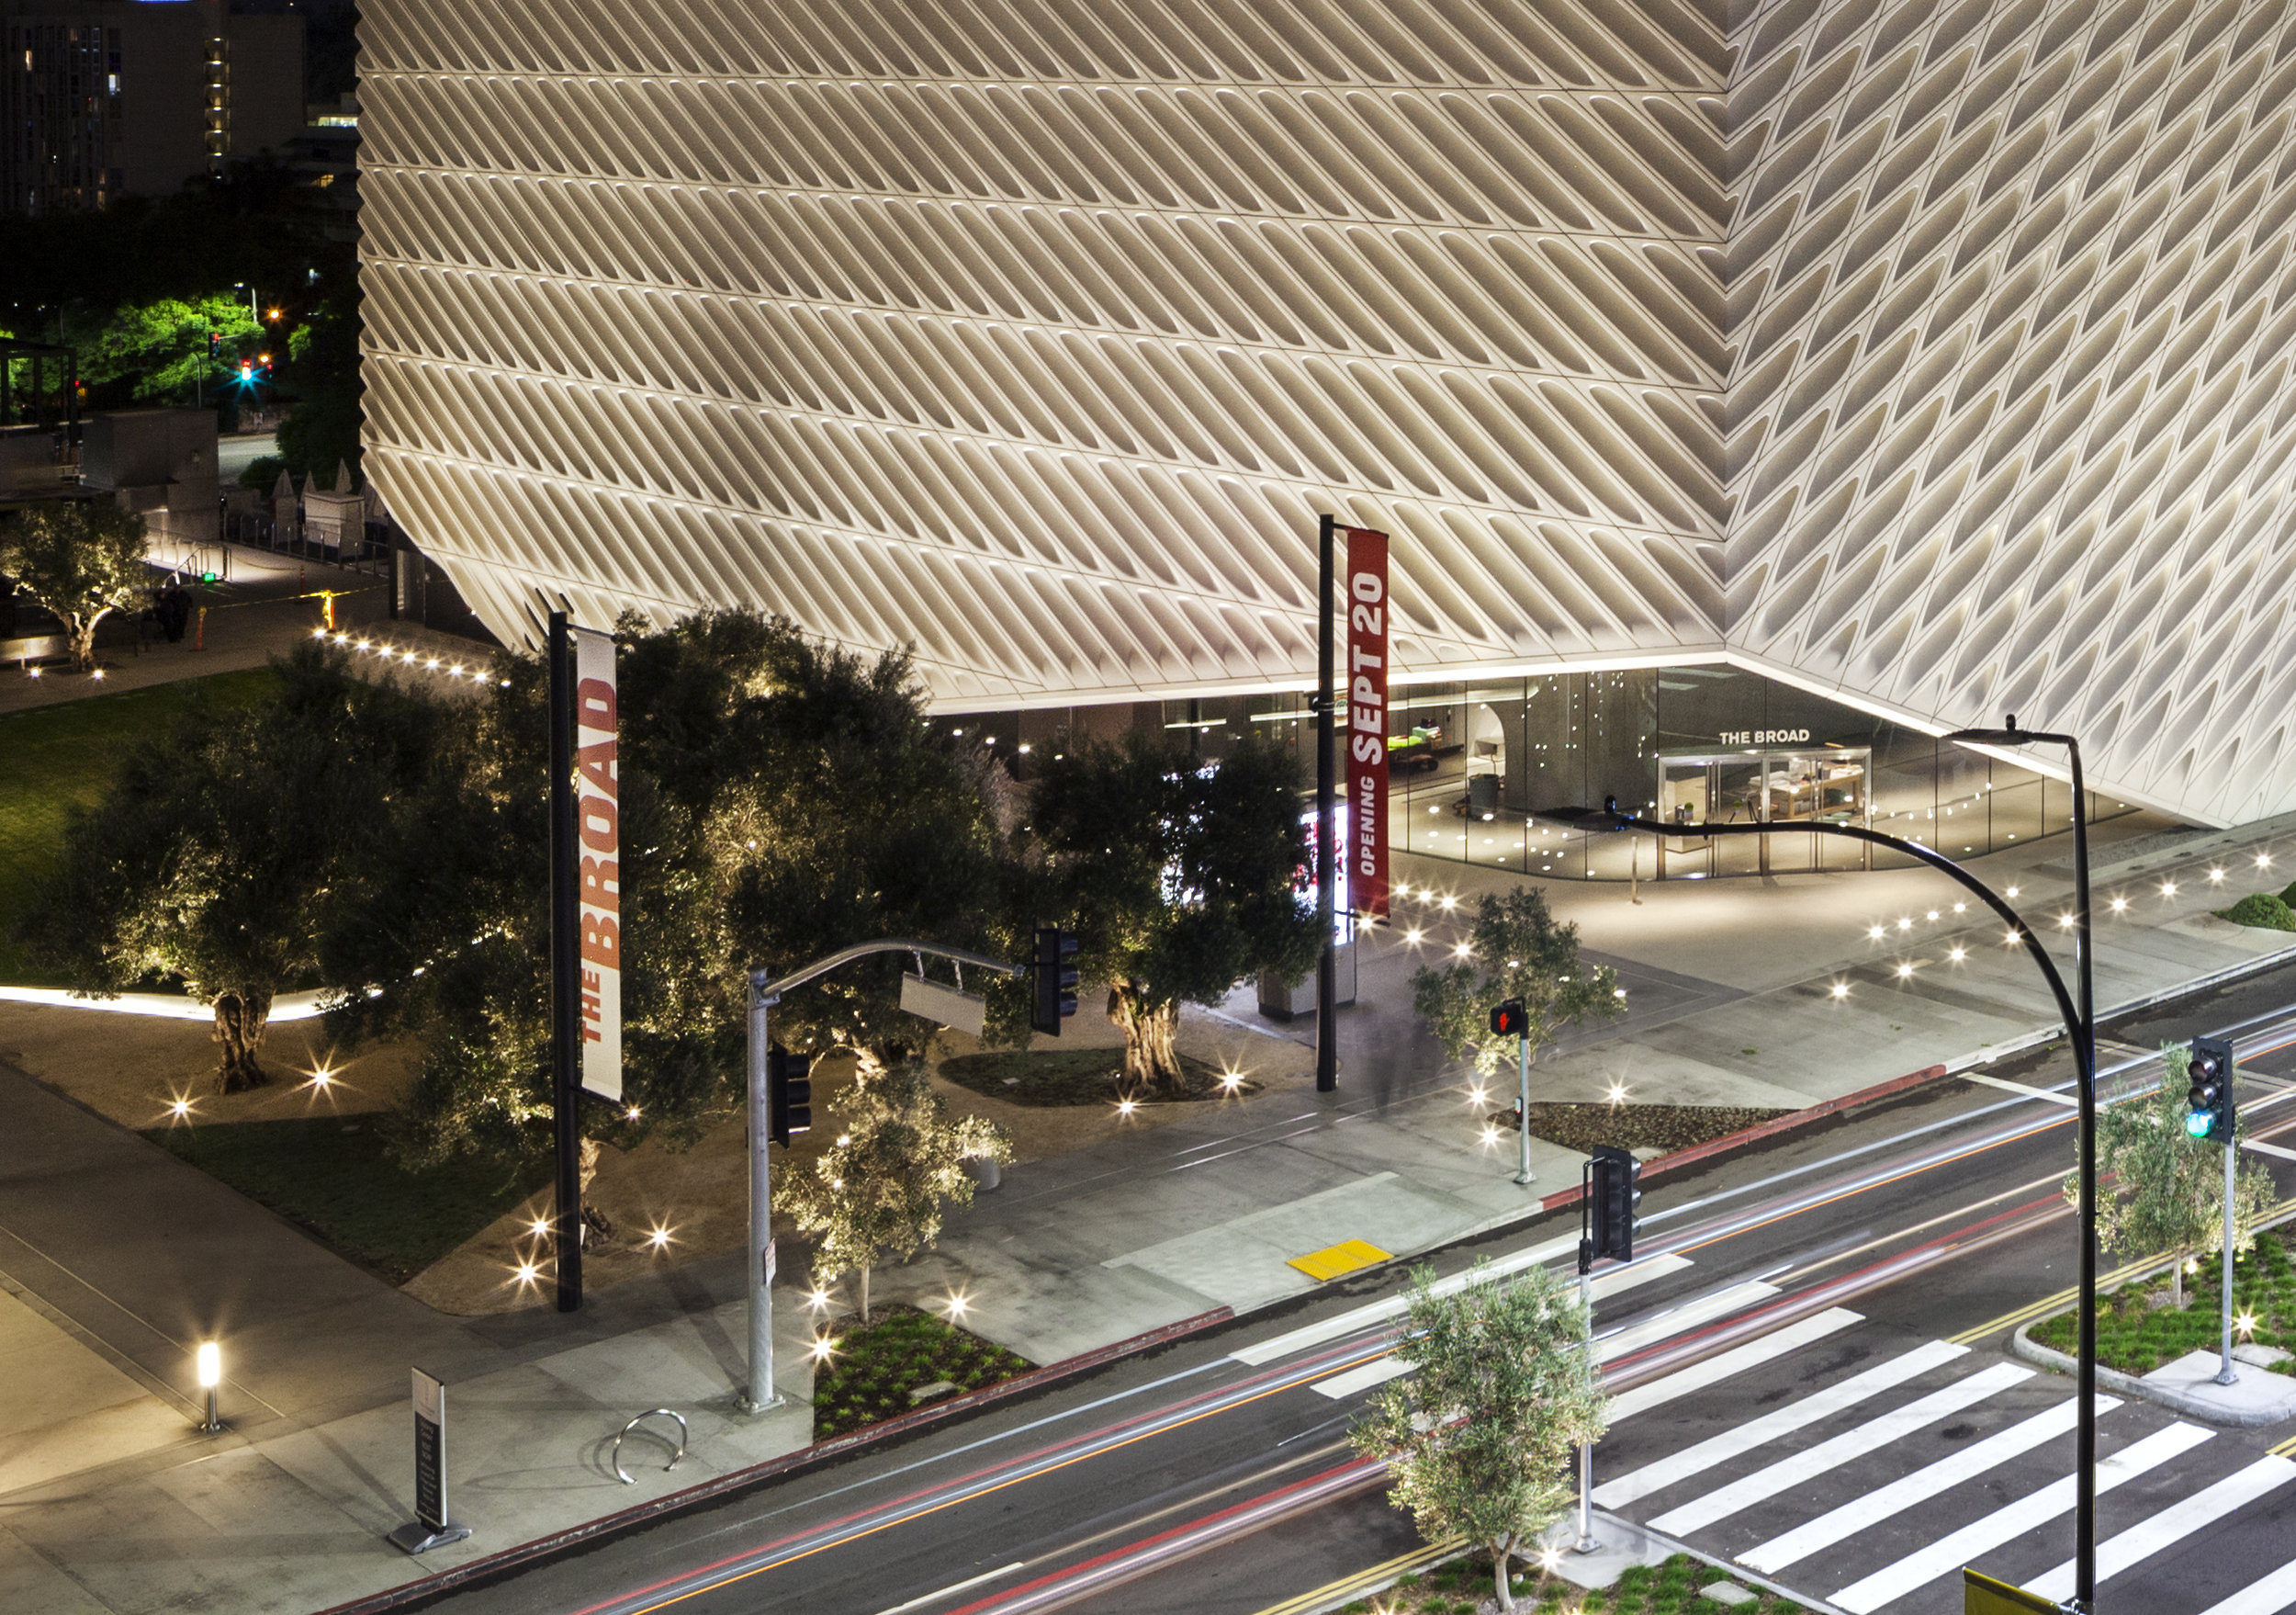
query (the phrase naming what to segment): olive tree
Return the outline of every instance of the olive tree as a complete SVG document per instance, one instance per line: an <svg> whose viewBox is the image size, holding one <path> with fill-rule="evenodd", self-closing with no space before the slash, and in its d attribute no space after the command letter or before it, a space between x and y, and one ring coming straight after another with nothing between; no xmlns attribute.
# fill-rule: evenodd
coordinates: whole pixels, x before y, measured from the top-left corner
<svg viewBox="0 0 2296 1615"><path fill-rule="evenodd" d="M1107 1015L1125 1034L1121 1084L1132 1093L1185 1091L1176 1042L1181 1003L1214 1004L1262 968L1296 983L1316 960L1319 927L1303 883L1310 853L1296 757L1275 741L1250 739L1216 764L1200 765L1187 742L1137 730L1120 744L1069 741L1039 770L1029 827L1045 868L1044 901L1052 912L1071 920L1080 941L1079 973L1108 987Z"/></svg>
<svg viewBox="0 0 2296 1615"><path fill-rule="evenodd" d="M423 769L433 736L433 710L401 693L353 677L341 652L307 642L277 668L281 683L276 697L241 710L198 700L173 735L133 751L104 799L71 818L59 866L39 890L20 931L38 956L90 991L111 993L147 980L177 980L212 1008L225 1093L267 1082L260 1056L274 996L297 986L321 987L320 943L340 878L405 782Z"/></svg>
<svg viewBox="0 0 2296 1615"><path fill-rule="evenodd" d="M1514 1052L1514 1039L1495 1037L1490 1031L1490 1011L1507 999L1519 999L1525 1010L1528 1052L1532 1058L1568 1024L1613 1018L1624 1011L1615 974L1608 966L1590 966L1581 955L1576 924L1553 919L1541 891L1521 887L1505 893L1481 895L1468 936L1468 953L1441 967L1422 966L1412 976L1412 1005L1451 1059L1470 1059L1477 1073L1489 1076Z"/></svg>
<svg viewBox="0 0 2296 1615"><path fill-rule="evenodd" d="M1499 1280L1471 1271L1466 1284L1439 1291L1431 1267L1416 1270L1395 1357L1414 1371L1384 1384L1350 1436L1358 1451L1388 1460L1395 1496L1429 1541L1462 1536L1491 1551L1501 1608L1514 1609L1510 1563L1566 1513L1574 1500L1569 1464L1574 1449L1600 1439L1608 1424L1606 1406L1588 1343L1588 1311L1563 1276L1536 1265L1515 1276Z"/></svg>
<svg viewBox="0 0 2296 1615"><path fill-rule="evenodd" d="M2185 1125L2190 1049L2183 1045L2164 1045L2165 1079L2154 1094L2100 1109L2097 1121L2099 1181L2110 1184L2110 1191L2099 1197L2097 1226L2101 1246L2121 1255L2135 1257L2171 1254L2171 1293L2175 1305L2184 1305L2183 1275L2186 1259L2195 1252L2222 1248L2225 1215L2223 1146L2189 1136ZM2233 1212L2236 1253L2252 1248L2257 1225L2279 1198L2272 1176L2261 1162L2245 1161L2236 1169ZM2069 1203L2079 1203L2079 1174L2068 1173L2063 1188Z"/></svg>
<svg viewBox="0 0 2296 1615"><path fill-rule="evenodd" d="M0 523L0 571L65 626L73 667L84 673L94 669L96 628L104 617L132 604L149 584L143 518L104 501L74 501L34 505Z"/></svg>
<svg viewBox="0 0 2296 1615"><path fill-rule="evenodd" d="M1012 1152L1008 1135L995 1123L980 1117L950 1118L920 1060L912 1058L887 1067L864 1051L852 1081L829 1110L838 1128L834 1143L808 1169L782 1177L776 1189L799 1227L816 1237L811 1268L816 1282L825 1284L848 1272L859 1273L861 1321L870 1321L872 1272L889 1259L904 1259L938 1241L947 1205L970 1205L975 1185L963 1168L967 1158L1008 1162Z"/></svg>

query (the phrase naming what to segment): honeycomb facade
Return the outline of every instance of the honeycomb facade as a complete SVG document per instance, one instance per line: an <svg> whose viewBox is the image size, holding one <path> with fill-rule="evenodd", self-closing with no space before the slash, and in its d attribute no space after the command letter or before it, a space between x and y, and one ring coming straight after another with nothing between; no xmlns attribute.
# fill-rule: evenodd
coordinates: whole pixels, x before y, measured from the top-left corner
<svg viewBox="0 0 2296 1615"><path fill-rule="evenodd" d="M517 640L560 594L583 620L749 603L859 647L913 643L935 697L951 707L1022 707L1297 688L1311 675L1315 513L1391 532L1401 681L1728 662L1919 728L2019 717L2082 733L2094 778L2131 799L2222 822L2296 808L2296 765L2280 761L2296 657L2282 630L2296 547L2296 15L2276 0L1860 0L1720 6L1664 0L783 0L778 4L369 0L362 22L368 475L497 633Z"/></svg>

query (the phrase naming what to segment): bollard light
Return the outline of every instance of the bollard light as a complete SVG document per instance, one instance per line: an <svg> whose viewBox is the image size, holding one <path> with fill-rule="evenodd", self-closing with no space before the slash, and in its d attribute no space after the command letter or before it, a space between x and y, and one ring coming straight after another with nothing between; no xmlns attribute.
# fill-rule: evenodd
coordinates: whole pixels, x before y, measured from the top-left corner
<svg viewBox="0 0 2296 1615"><path fill-rule="evenodd" d="M215 1434L222 1429L218 1412L218 1391L221 1378L219 1343L208 1341L197 1346L196 1365L198 1383L206 1393L206 1418L198 1428L201 1433Z"/></svg>

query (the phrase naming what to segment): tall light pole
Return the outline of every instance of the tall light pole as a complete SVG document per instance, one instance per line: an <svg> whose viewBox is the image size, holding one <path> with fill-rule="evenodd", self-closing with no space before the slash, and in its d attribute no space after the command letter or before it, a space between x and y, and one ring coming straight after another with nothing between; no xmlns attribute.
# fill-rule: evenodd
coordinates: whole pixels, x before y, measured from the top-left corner
<svg viewBox="0 0 2296 1615"><path fill-rule="evenodd" d="M2089 864L2086 826L2086 791L2077 740L2070 735L2021 730L2010 714L2002 728L1961 728L1940 739L1977 746L2019 747L2036 743L2062 745L2068 752L2074 797L2076 988L2070 989L2035 935L2004 899L1956 863L1930 847L1861 826L1818 822L1671 824L1620 812L1613 796L1600 809L1575 808L1548 810L1538 816L1578 827L1689 837L1790 832L1828 834L1897 850L1941 872L1974 894L2007 923L2012 937L2025 947L2051 989L2074 1051L2077 1067L2079 1199L2078 1359L2077 1367L2076 1588L2072 1609L2093 1611L2096 1565L2096 1354L2097 1226L2095 1045Z"/></svg>
<svg viewBox="0 0 2296 1615"><path fill-rule="evenodd" d="M1318 590L1319 625L1318 684L1311 706L1316 717L1316 874L1321 944L1317 972L1317 1015L1315 1085L1317 1092L1335 1092L1337 1068L1335 901L1336 865L1335 780L1334 686L1335 672L1334 601L1337 519L1327 513L1320 516Z"/></svg>

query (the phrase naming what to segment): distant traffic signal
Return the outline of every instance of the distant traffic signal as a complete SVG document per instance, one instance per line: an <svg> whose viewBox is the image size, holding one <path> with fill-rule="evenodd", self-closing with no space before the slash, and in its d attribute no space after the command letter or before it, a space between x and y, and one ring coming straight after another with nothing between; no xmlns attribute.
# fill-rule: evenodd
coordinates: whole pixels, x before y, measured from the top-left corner
<svg viewBox="0 0 2296 1615"><path fill-rule="evenodd" d="M2202 1036L2192 1039L2189 1072L2187 1131L2191 1137L2227 1145L2234 1141L2235 1110L2233 1084L2234 1061L2234 1047L2228 1039Z"/></svg>
<svg viewBox="0 0 2296 1615"><path fill-rule="evenodd" d="M1080 948L1077 937L1060 928L1040 927L1034 932L1030 1026L1034 1032L1057 1037L1063 1020L1076 1013L1079 971L1072 961Z"/></svg>
<svg viewBox="0 0 2296 1615"><path fill-rule="evenodd" d="M789 1053L777 1045L768 1050L767 1077L768 1137L788 1147L793 1135L810 1131L810 1056Z"/></svg>
<svg viewBox="0 0 2296 1615"><path fill-rule="evenodd" d="M208 353L211 359L219 358L222 334L219 332L211 330L208 334Z"/></svg>
<svg viewBox="0 0 2296 1615"><path fill-rule="evenodd" d="M1527 1035L1528 1019L1525 1002L1519 999L1510 999L1497 1005L1490 1013L1490 1028L1494 1036L1521 1038Z"/></svg>
<svg viewBox="0 0 2296 1615"><path fill-rule="evenodd" d="M1593 1149L1583 1178L1582 1226L1579 1271L1588 1271L1595 1260L1608 1258L1624 1262L1632 1260L1637 1208L1640 1198L1638 1184L1639 1164L1628 1149L1601 1145Z"/></svg>

